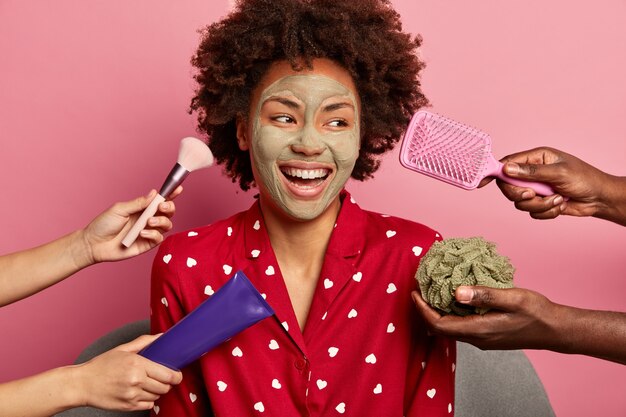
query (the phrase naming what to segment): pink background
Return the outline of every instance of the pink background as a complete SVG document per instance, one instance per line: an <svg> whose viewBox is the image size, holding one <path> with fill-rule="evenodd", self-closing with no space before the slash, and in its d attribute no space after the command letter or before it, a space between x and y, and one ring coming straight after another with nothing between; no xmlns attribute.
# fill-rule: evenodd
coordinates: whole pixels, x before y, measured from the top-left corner
<svg viewBox="0 0 626 417"><path fill-rule="evenodd" d="M195 133L193 117L186 113L193 86L189 60L199 39L196 29L223 16L229 8L227 1L32 1L2 0L0 4L0 162L3 176L0 210L0 253L7 253L43 243L82 226L113 202L129 199L160 185L175 159L180 138ZM573 153L613 174L624 175L626 100L626 1L608 0L593 8L588 2L554 1L501 2L496 0L471 2L395 0L407 30L424 35L422 55L429 65L424 74L424 87L436 111L488 131L493 139L496 157L541 145L550 145ZM601 220L565 218L545 222L535 221L512 208L495 187L466 192L400 168L396 152L389 154L375 180L349 187L362 206L416 220L436 228L446 237L481 235L498 243L500 252L510 257L517 267L517 286L535 289L560 303L595 309L625 310L626 229ZM82 348L101 335L125 323L147 317L150 268L152 253L128 261L95 266L40 294L0 310L0 381L21 377L72 362ZM546 388L558 416L621 415L626 414L626 367L595 359L544 352L528 352ZM176 230L211 222L250 205L252 195L241 192L215 168L191 175L178 202Z"/></svg>

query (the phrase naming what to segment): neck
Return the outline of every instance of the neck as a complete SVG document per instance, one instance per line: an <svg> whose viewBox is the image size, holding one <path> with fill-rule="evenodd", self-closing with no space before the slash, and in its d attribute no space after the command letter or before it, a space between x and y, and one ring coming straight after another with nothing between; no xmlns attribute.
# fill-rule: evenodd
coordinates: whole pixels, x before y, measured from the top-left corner
<svg viewBox="0 0 626 417"><path fill-rule="evenodd" d="M272 247L277 257L285 259L285 257L295 260L305 261L323 258L341 206L341 199L337 196L319 217L309 220L300 220L291 218L270 206L271 202L260 200L261 209Z"/></svg>

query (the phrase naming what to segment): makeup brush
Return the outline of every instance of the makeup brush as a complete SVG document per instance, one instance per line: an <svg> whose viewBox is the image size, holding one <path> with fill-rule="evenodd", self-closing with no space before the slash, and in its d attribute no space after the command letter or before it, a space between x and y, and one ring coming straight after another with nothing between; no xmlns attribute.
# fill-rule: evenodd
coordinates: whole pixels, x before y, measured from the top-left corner
<svg viewBox="0 0 626 417"><path fill-rule="evenodd" d="M140 233L145 227L149 218L153 216L157 211L159 204L165 200L184 180L188 176L190 172L211 166L215 160L207 144L200 140L193 137L187 137L181 140L177 162L170 172L163 184L159 192L152 201L129 231L122 241L122 244L126 247L130 247L135 241Z"/></svg>

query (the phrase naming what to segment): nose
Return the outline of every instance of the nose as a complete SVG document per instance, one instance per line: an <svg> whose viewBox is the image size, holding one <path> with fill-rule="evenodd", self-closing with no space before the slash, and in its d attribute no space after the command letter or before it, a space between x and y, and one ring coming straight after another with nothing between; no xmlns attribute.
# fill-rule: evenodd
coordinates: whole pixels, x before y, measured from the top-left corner
<svg viewBox="0 0 626 417"><path fill-rule="evenodd" d="M300 153L309 156L317 155L323 153L325 149L325 145L316 129L312 127L305 127L296 140L292 143L291 148L293 152Z"/></svg>

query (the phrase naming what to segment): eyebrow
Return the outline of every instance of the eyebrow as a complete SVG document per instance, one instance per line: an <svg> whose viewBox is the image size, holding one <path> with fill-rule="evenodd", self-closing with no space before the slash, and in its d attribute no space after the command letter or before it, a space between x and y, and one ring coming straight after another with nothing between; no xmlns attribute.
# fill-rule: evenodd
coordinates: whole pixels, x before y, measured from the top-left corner
<svg viewBox="0 0 626 417"><path fill-rule="evenodd" d="M345 107L352 108L354 111L354 106L352 103L346 102L337 102L339 103L334 103L324 106L322 109L323 112L330 112L343 108L347 108Z"/></svg>
<svg viewBox="0 0 626 417"><path fill-rule="evenodd" d="M296 110L301 108L301 105L295 101L283 97L273 96L274 97L269 97L264 103L265 105L265 103L273 101L278 102L292 109Z"/></svg>

